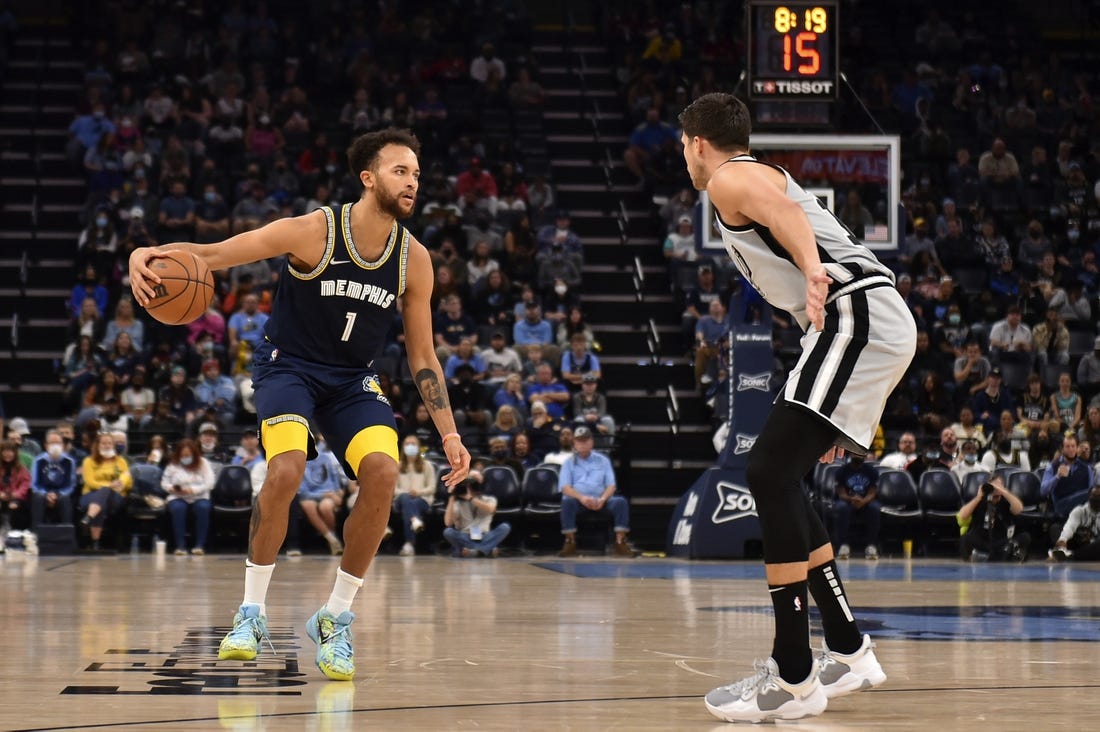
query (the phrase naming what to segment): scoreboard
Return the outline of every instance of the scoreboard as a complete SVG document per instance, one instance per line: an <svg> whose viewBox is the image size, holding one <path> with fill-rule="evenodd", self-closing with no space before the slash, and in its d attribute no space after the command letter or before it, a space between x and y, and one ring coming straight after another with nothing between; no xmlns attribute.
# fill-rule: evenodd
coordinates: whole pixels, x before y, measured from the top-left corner
<svg viewBox="0 0 1100 732"><path fill-rule="evenodd" d="M794 3L777 0L749 0L748 67L749 99L761 101L833 101L838 93L838 9L836 0L807 3Z"/></svg>

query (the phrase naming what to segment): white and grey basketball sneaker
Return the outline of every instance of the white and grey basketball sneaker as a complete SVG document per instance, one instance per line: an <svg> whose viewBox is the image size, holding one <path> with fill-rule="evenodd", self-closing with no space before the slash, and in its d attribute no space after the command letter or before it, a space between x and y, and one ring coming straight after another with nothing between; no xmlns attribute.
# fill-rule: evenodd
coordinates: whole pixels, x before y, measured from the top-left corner
<svg viewBox="0 0 1100 732"><path fill-rule="evenodd" d="M819 680L819 670L815 662L807 679L799 684L790 684L781 678L775 661L771 658L754 661L754 674L736 683L716 688L706 695L705 702L708 711L717 718L730 722L762 722L774 720L793 720L820 714L826 709L828 700Z"/></svg>
<svg viewBox="0 0 1100 732"><path fill-rule="evenodd" d="M850 693L879 686L885 682L887 678L873 651L874 645L869 635L864 635L860 648L852 654L841 654L830 650L823 641L821 650L816 655L815 661L819 669L819 679L826 695L830 699L846 695Z"/></svg>

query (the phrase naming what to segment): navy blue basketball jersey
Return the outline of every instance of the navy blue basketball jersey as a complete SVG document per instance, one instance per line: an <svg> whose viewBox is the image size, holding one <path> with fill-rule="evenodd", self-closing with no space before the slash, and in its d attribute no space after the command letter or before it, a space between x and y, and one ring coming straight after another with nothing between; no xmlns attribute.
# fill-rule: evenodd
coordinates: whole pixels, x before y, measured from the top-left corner
<svg viewBox="0 0 1100 732"><path fill-rule="evenodd" d="M339 216L340 234L336 232L336 213L332 208L322 207L327 223L326 246L321 260L311 272L300 272L285 260L264 334L277 349L296 357L331 366L366 367L379 355L396 313L396 300L405 290L409 240L409 232L395 221L381 256L374 262L365 261L356 250L351 232L350 215L353 204L343 204Z"/></svg>

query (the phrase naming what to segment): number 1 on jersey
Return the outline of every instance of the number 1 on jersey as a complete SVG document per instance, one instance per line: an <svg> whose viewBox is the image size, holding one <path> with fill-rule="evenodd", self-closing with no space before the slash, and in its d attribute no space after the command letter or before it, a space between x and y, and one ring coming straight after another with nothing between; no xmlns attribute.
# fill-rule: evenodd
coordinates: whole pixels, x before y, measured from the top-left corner
<svg viewBox="0 0 1100 732"><path fill-rule="evenodd" d="M349 341L354 325L357 316L357 312L346 312L346 325L340 340L345 342Z"/></svg>

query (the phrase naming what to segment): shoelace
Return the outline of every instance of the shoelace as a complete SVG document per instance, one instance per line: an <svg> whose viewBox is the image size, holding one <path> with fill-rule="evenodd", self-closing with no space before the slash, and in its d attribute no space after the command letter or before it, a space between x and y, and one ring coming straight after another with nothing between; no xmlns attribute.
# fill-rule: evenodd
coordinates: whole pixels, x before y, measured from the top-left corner
<svg viewBox="0 0 1100 732"><path fill-rule="evenodd" d="M725 687L728 692L734 695L738 695L744 698L752 695L747 693L754 690L757 694L766 689L769 684L775 685L772 679L773 675L767 664L766 660L756 659L753 663L753 675L740 681L736 682Z"/></svg>
<svg viewBox="0 0 1100 732"><path fill-rule="evenodd" d="M326 646L332 651L333 655L337 657L341 660L350 662L352 655L352 639L350 629L350 624L339 624L334 622L330 622L332 632L326 637Z"/></svg>
<svg viewBox="0 0 1100 732"><path fill-rule="evenodd" d="M243 621L239 627L235 628L231 631L231 635L239 639L243 633L247 633L252 637L258 637L267 643L274 655L278 655L273 643L264 626L258 618L248 618Z"/></svg>

